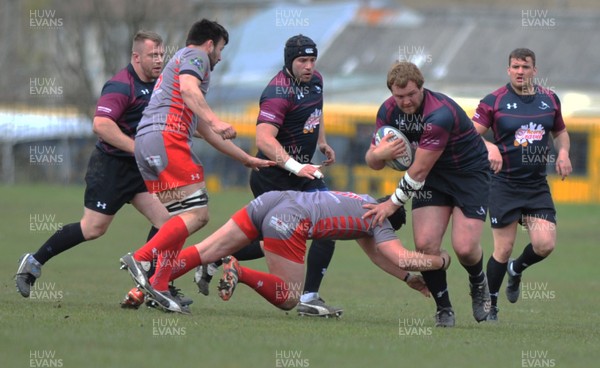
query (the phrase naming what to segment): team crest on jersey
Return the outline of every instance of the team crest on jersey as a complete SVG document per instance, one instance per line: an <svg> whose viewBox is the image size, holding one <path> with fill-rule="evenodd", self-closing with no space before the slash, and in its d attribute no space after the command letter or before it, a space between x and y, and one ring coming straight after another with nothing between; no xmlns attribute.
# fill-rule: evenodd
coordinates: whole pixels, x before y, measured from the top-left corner
<svg viewBox="0 0 600 368"><path fill-rule="evenodd" d="M319 125L320 121L320 118L322 114L322 110L318 109L314 109L316 110L311 114L307 120L304 125L303 132L305 134L309 133L313 133L315 128Z"/></svg>
<svg viewBox="0 0 600 368"><path fill-rule="evenodd" d="M523 125L518 129L516 130L515 135L514 146L521 146L525 147L529 144L535 141L539 141L543 139L545 132L544 128L541 124L537 124L530 122L529 124Z"/></svg>
<svg viewBox="0 0 600 368"><path fill-rule="evenodd" d="M190 60L190 64L191 64L197 67L199 71L203 72L203 60L200 58L194 58Z"/></svg>

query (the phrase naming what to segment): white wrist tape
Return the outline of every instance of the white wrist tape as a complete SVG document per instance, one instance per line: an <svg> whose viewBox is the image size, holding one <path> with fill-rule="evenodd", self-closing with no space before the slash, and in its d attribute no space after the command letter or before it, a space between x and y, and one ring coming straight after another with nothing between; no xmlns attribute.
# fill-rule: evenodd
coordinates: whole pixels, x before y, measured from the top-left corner
<svg viewBox="0 0 600 368"><path fill-rule="evenodd" d="M284 167L285 169L296 175L300 172L305 165L298 162L294 159L291 157L285 162Z"/></svg>
<svg viewBox="0 0 600 368"><path fill-rule="evenodd" d="M400 181L394 193L391 197L393 203L398 206L403 206L408 200L414 196L415 192L423 187L425 181L417 181L411 178L407 171L404 176Z"/></svg>

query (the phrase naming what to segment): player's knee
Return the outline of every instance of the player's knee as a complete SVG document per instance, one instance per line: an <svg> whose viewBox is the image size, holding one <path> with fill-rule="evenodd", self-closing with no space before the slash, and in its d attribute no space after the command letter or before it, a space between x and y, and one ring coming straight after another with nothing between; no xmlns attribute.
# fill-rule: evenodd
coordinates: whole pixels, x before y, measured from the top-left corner
<svg viewBox="0 0 600 368"><path fill-rule="evenodd" d="M546 257L551 254L555 247L555 242L549 240L547 241L540 242L536 244L532 243L533 249L536 254L542 257Z"/></svg>
<svg viewBox="0 0 600 368"><path fill-rule="evenodd" d="M430 240L424 240L426 241L421 241L415 242L415 247L416 251L425 254L430 254L435 255L439 254L440 247L440 243L436 241Z"/></svg>
<svg viewBox="0 0 600 368"><path fill-rule="evenodd" d="M209 216L207 213L206 215L200 218L198 218L197 223L197 225L199 229L202 228L208 224L209 220Z"/></svg>
<svg viewBox="0 0 600 368"><path fill-rule="evenodd" d="M299 300L297 298L293 297L290 296L286 301L276 306L280 309L287 311L291 310L297 306Z"/></svg>
<svg viewBox="0 0 600 368"><path fill-rule="evenodd" d="M459 261L464 264L472 264L479 261L482 252L477 250L478 246L466 245L461 246L454 246L454 250Z"/></svg>
<svg viewBox="0 0 600 368"><path fill-rule="evenodd" d="M210 217L208 211L203 211L200 209L196 209L192 211L194 211L194 215L195 227L198 229L202 228L206 225L207 225L210 219Z"/></svg>
<svg viewBox="0 0 600 368"><path fill-rule="evenodd" d="M189 232L192 233L205 226L209 220L209 216L207 207L208 201L208 196L205 188L201 188L183 199L178 199L165 203L165 207L171 216L178 215L182 217L187 224Z"/></svg>
<svg viewBox="0 0 600 368"><path fill-rule="evenodd" d="M84 223L82 223L82 232L85 239L89 241L90 240L96 239L102 236L107 232L108 226L104 225L100 225L94 224L84 225Z"/></svg>
<svg viewBox="0 0 600 368"><path fill-rule="evenodd" d="M499 248L501 249L494 249L493 254L494 259L499 262L502 263L508 262L509 259L511 254L511 249Z"/></svg>

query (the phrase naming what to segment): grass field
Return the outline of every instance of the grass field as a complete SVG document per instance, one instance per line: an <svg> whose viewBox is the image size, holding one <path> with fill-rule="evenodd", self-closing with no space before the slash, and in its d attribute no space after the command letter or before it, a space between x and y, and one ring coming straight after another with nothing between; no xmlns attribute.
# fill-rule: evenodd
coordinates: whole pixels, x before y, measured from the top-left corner
<svg viewBox="0 0 600 368"><path fill-rule="evenodd" d="M15 290L13 277L20 254L36 250L58 225L78 221L82 212L83 186L19 186L0 187L0 242L2 246L0 304L0 367L202 367L588 367L595 366L600 358L600 318L598 312L600 284L598 275L600 207L588 205L559 205L558 248L546 262L527 271L524 281L528 297L510 306L502 293L500 305L500 322L478 324L472 319L465 271L455 261L449 271L450 293L457 316L457 326L451 330L433 328L434 303L378 270L353 242L338 242L336 253L321 291L327 301L346 308L341 320L303 318L277 310L244 285L240 285L231 301L224 303L216 296L216 282L207 298L197 293L191 273L178 280L177 286L194 299L191 316L167 314L151 309L121 310L117 304L133 284L126 272L118 270L120 256L142 244L149 228L145 220L129 206L120 212L106 235L98 240L83 244L48 262L38 283L38 299L25 300ZM250 191L215 194L211 196L211 224L188 240L187 245L200 240L250 199ZM483 240L486 261L491 251L491 232L486 230ZM410 225L399 233L400 238L412 249ZM520 253L526 238L524 232L520 231L516 247ZM257 260L244 265L265 270L264 261Z"/></svg>

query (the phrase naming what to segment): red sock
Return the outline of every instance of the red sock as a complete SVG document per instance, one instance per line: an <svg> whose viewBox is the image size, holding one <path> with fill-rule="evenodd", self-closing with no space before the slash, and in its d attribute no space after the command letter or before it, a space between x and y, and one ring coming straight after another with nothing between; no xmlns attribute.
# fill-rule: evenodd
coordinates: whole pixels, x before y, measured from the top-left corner
<svg viewBox="0 0 600 368"><path fill-rule="evenodd" d="M172 270L170 278L171 281L178 278L192 269L202 264L200 256L195 246L191 246L181 250Z"/></svg>
<svg viewBox="0 0 600 368"><path fill-rule="evenodd" d="M184 245L185 239L180 242L178 246L168 250L163 251L159 254L155 273L150 281L153 288L158 291L167 291L172 272L174 268L180 268L178 257L181 249Z"/></svg>
<svg viewBox="0 0 600 368"><path fill-rule="evenodd" d="M239 281L247 285L252 288L270 303L276 306L278 306L287 300L291 291L289 290L284 281L275 275L263 272L240 266L241 274Z"/></svg>
<svg viewBox="0 0 600 368"><path fill-rule="evenodd" d="M143 246L136 251L133 256L136 261L152 261L154 254L158 254L166 250L171 250L175 248L180 250L189 234L184 221L180 216L174 216L167 221L152 238Z"/></svg>

